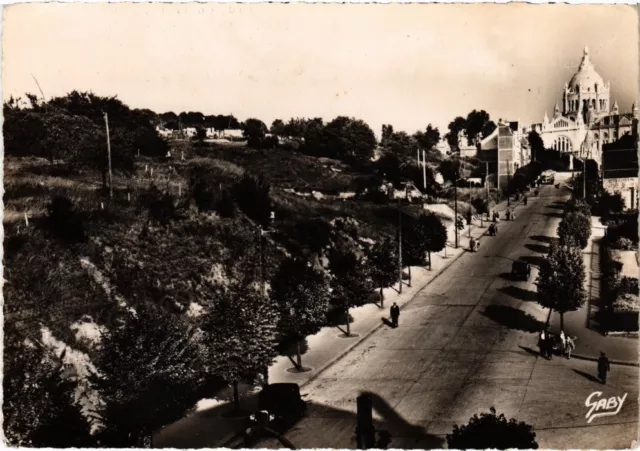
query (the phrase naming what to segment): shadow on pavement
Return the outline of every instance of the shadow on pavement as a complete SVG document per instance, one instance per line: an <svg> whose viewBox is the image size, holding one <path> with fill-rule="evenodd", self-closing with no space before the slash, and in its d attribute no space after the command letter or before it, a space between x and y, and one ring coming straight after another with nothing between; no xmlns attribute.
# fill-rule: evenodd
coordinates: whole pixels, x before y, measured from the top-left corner
<svg viewBox="0 0 640 451"><path fill-rule="evenodd" d="M555 218L560 218L560 220L563 216L562 214L558 213L545 213L544 215L548 217Z"/></svg>
<svg viewBox="0 0 640 451"><path fill-rule="evenodd" d="M507 295L520 300L529 302L533 302L537 301L537 292L524 289L514 286L509 286L498 289L499 291Z"/></svg>
<svg viewBox="0 0 640 451"><path fill-rule="evenodd" d="M535 235L530 237L531 240L537 241L545 243L550 243L552 242L552 238L547 236L537 235Z"/></svg>
<svg viewBox="0 0 640 451"><path fill-rule="evenodd" d="M494 321L508 328L529 332L538 332L543 328L544 323L539 321L533 316L513 307L500 305L491 305L486 308L482 314Z"/></svg>
<svg viewBox="0 0 640 451"><path fill-rule="evenodd" d="M525 244L525 247L530 250L534 252L541 253L545 254L549 252L549 247L544 245L536 244Z"/></svg>
<svg viewBox="0 0 640 451"><path fill-rule="evenodd" d="M540 268L544 261L544 257L540 256L523 256L519 259L533 266Z"/></svg>
<svg viewBox="0 0 640 451"><path fill-rule="evenodd" d="M519 349L520 348L529 354L530 354L534 356L539 357L540 355L539 351L537 351L528 347L523 346L519 345Z"/></svg>
<svg viewBox="0 0 640 451"><path fill-rule="evenodd" d="M391 321L387 318L383 318L385 317L381 318L382 322L386 325L391 328L393 328L393 325Z"/></svg>
<svg viewBox="0 0 640 451"><path fill-rule="evenodd" d="M598 378L593 375L580 370L574 369L573 370L574 372L580 375L593 382L600 384L600 382Z"/></svg>
<svg viewBox="0 0 640 451"><path fill-rule="evenodd" d="M344 448L355 449L357 445L355 433L357 422L357 415L353 412L313 402L307 402L307 414L290 428L284 435L297 448ZM384 433L390 440L387 448L418 449L435 449L444 447L443 438L427 433L423 427L414 425L408 422L384 399L374 393L353 393L351 401L355 402L355 398L360 394L371 395L373 411L382 419L373 421L377 438ZM219 414L209 412L209 422L194 423L195 429L184 428L170 440L155 441L154 446L183 448L194 447L216 447L225 446L234 449L246 447L242 433L247 424L243 422L237 422L231 430L239 433L231 440L224 443L212 441L212 435L226 435L220 433ZM282 448L281 442L273 438L265 438L252 444L253 449L265 448L270 449ZM221 409L217 407L211 410ZM337 406L341 405L338 401Z"/></svg>

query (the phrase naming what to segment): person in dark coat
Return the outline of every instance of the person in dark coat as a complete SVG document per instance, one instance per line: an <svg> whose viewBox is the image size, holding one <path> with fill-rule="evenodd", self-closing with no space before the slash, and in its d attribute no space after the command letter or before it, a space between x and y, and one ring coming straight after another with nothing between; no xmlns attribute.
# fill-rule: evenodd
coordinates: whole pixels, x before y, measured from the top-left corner
<svg viewBox="0 0 640 451"><path fill-rule="evenodd" d="M541 330L539 337L538 343L540 355L544 358L547 358L547 354L546 339L547 336L545 330Z"/></svg>
<svg viewBox="0 0 640 451"><path fill-rule="evenodd" d="M598 376L602 384L606 384L607 373L610 371L610 363L608 358L604 352L601 352L598 362Z"/></svg>
<svg viewBox="0 0 640 451"><path fill-rule="evenodd" d="M390 314L392 322L393 328L398 327L398 320L400 312L399 307L395 302L394 302L390 309Z"/></svg>

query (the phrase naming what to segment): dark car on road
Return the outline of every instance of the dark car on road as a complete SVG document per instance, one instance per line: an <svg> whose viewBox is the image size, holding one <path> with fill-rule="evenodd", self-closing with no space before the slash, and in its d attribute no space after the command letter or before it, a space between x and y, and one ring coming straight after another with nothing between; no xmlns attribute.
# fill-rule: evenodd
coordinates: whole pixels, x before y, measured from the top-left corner
<svg viewBox="0 0 640 451"><path fill-rule="evenodd" d="M512 269L511 273L513 277L518 279L529 280L531 272L531 266L527 263L523 261L514 261L512 265Z"/></svg>
<svg viewBox="0 0 640 451"><path fill-rule="evenodd" d="M292 383L274 383L264 387L258 396L258 410L268 412L272 418L268 425L269 428L281 434L285 433L289 429L303 417L306 411L306 403L302 400L298 384Z"/></svg>

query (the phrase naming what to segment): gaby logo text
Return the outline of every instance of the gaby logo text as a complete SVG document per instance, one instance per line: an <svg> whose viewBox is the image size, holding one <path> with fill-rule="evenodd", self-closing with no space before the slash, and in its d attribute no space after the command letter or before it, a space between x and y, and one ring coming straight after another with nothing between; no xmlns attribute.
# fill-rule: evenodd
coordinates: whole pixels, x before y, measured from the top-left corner
<svg viewBox="0 0 640 451"><path fill-rule="evenodd" d="M627 392L621 397L616 396L608 398L601 398L602 392L597 391L590 394L585 401L585 406L589 407L589 410L586 415L587 423L591 423L594 418L615 415L619 413L627 396Z"/></svg>

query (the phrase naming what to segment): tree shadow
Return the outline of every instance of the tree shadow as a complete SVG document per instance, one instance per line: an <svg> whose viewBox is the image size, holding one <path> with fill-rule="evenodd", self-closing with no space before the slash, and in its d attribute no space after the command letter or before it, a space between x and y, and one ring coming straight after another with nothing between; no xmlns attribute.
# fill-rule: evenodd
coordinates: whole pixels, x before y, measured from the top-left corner
<svg viewBox="0 0 640 451"><path fill-rule="evenodd" d="M547 236L538 235L534 235L529 238L532 240L550 244L552 242L552 238Z"/></svg>
<svg viewBox="0 0 640 451"><path fill-rule="evenodd" d="M234 449L245 448L244 431L248 425L247 420L225 418L221 412L230 410L228 405L219 405L208 409L196 412L155 432L152 441L152 447L163 448L205 448L224 447ZM344 448L353 449L357 447L355 434L357 419L356 413L348 410L349 404L355 409L355 399L361 393L354 393L350 398L330 405L307 402L306 414L296 422L284 433L285 437L299 449L306 448ZM388 402L375 393L366 393L371 397L373 410L383 419L372 421L378 437L387 432L390 439L390 448L415 449L435 449L444 447L444 438L427 433L422 427L409 423L390 406ZM252 448L283 448L278 439L264 438L251 444ZM242 399L242 407L255 412L258 408L257 395L253 394L251 398ZM332 430L331 434L322 433L327 430Z"/></svg>
<svg viewBox="0 0 640 451"><path fill-rule="evenodd" d="M562 214L558 213L545 213L544 215L548 217L555 218L559 218L560 220L563 216Z"/></svg>
<svg viewBox="0 0 640 451"><path fill-rule="evenodd" d="M596 377L593 375L580 370L574 369L573 370L574 372L584 377L590 381L598 383L600 383L600 380Z"/></svg>
<svg viewBox="0 0 640 451"><path fill-rule="evenodd" d="M537 301L537 292L520 288L516 286L507 286L497 290L503 293L516 299L528 302L533 302Z"/></svg>
<svg viewBox="0 0 640 451"><path fill-rule="evenodd" d="M544 261L544 257L540 256L521 256L519 260L523 261L533 266L540 268Z"/></svg>
<svg viewBox="0 0 640 451"><path fill-rule="evenodd" d="M500 305L491 305L486 308L482 314L492 320L508 328L528 332L538 332L543 328L544 323L539 321L533 316L513 307Z"/></svg>
<svg viewBox="0 0 640 451"><path fill-rule="evenodd" d="M541 253L545 254L549 252L549 247L544 245L536 244L525 244L525 247L530 250L534 252Z"/></svg>

